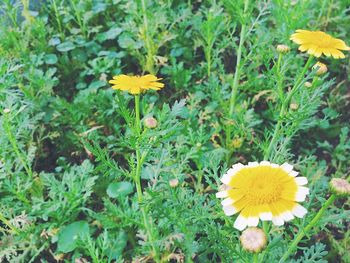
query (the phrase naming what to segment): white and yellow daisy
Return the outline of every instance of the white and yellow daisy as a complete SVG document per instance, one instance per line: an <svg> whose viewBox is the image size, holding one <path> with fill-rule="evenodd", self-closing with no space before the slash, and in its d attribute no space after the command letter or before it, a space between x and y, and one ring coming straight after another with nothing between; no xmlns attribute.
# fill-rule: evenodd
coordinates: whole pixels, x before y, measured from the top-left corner
<svg viewBox="0 0 350 263"><path fill-rule="evenodd" d="M224 213L229 216L239 213L233 227L242 230L249 226L258 226L259 219L263 221L272 221L274 225L280 226L296 217L302 218L308 211L297 202L303 202L309 193L309 189L304 186L308 182L306 177L298 177L298 172L293 170L293 166L287 163L280 165L271 163L266 160L261 162L249 162L247 166L240 163L233 165L221 179L223 184L220 190L216 195L219 198L225 198L222 202Z"/></svg>

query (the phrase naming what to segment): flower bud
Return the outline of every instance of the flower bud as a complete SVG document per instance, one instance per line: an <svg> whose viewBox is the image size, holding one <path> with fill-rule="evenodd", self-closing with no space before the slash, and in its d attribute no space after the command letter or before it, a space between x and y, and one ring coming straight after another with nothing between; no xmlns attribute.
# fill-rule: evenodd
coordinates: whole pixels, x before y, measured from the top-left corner
<svg viewBox="0 0 350 263"><path fill-rule="evenodd" d="M264 231L256 227L250 227L243 231L240 237L240 241L242 246L246 251L254 253L258 253L264 249L267 243L267 238Z"/></svg>
<svg viewBox="0 0 350 263"><path fill-rule="evenodd" d="M9 113L11 110L8 108L6 108L2 111L5 113Z"/></svg>
<svg viewBox="0 0 350 263"><path fill-rule="evenodd" d="M174 179L170 179L169 182L170 187L174 188L178 186L179 182L179 180L175 178Z"/></svg>
<svg viewBox="0 0 350 263"><path fill-rule="evenodd" d="M243 139L241 138L235 138L232 140L232 144L233 148L237 149L241 147L243 142Z"/></svg>
<svg viewBox="0 0 350 263"><path fill-rule="evenodd" d="M304 86L308 88L312 87L312 83L307 81L307 82L304 83Z"/></svg>
<svg viewBox="0 0 350 263"><path fill-rule="evenodd" d="M279 53L286 53L290 51L290 48L286 45L280 44L279 46L278 44L276 48Z"/></svg>
<svg viewBox="0 0 350 263"><path fill-rule="evenodd" d="M327 66L324 63L318 62L313 66L313 69L317 69L316 73L317 75L321 75L325 74L328 70Z"/></svg>
<svg viewBox="0 0 350 263"><path fill-rule="evenodd" d="M293 110L297 110L299 106L297 105L299 104L293 103L290 104L290 109Z"/></svg>
<svg viewBox="0 0 350 263"><path fill-rule="evenodd" d="M144 123L145 127L149 128L150 129L156 128L158 123L156 119L152 117L147 117L146 119L145 117Z"/></svg>
<svg viewBox="0 0 350 263"><path fill-rule="evenodd" d="M350 195L350 184L347 180L339 178L333 178L330 182L330 188L333 193L342 196L346 196Z"/></svg>

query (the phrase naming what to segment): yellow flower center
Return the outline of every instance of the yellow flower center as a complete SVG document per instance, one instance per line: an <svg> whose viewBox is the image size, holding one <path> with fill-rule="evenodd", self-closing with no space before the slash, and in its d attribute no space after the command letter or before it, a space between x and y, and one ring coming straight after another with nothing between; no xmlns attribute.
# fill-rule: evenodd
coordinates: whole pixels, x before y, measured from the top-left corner
<svg viewBox="0 0 350 263"><path fill-rule="evenodd" d="M259 166L257 167L247 167L240 170L231 180L230 184L228 185L234 189L228 191L230 197L234 200L245 200L245 203L251 206L268 205L276 202L282 199L290 197L292 201L297 191L297 185L294 180L295 179L280 167L274 168L270 166Z"/></svg>
<svg viewBox="0 0 350 263"><path fill-rule="evenodd" d="M246 189L246 195L248 199L249 199L251 204L256 205L265 204L269 204L274 202L278 200L280 197L283 187L280 182L278 182L272 178L271 177L270 175L262 175L260 179L256 176L252 176L250 184L250 187ZM266 178L262 181L261 178ZM267 180L270 179L272 180Z"/></svg>

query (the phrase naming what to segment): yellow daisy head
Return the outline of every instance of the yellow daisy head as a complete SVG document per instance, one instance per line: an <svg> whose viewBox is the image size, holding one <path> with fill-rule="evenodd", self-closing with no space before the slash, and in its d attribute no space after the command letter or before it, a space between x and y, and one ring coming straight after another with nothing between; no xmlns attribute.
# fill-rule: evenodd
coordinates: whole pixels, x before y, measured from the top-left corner
<svg viewBox="0 0 350 263"><path fill-rule="evenodd" d="M300 45L299 50L303 52L307 51L307 53L316 57L320 57L323 54L328 57L331 56L336 59L345 58L345 55L339 50L350 50L350 47L347 46L344 41L333 37L321 31L314 31L302 30L298 29L295 33L291 35L290 39L294 42Z"/></svg>
<svg viewBox="0 0 350 263"><path fill-rule="evenodd" d="M220 190L216 195L219 198L225 198L222 202L224 213L229 216L239 213L233 227L242 230L249 226L258 226L259 219L263 221L271 221L276 225L280 226L296 217L302 218L306 214L307 210L297 203L304 201L310 190L303 185L307 184L307 177L298 177L298 172L293 170L293 166L287 163L280 165L271 163L266 160L261 162L250 162L247 166L240 163L233 165L221 179L223 184Z"/></svg>
<svg viewBox="0 0 350 263"><path fill-rule="evenodd" d="M158 81L162 79L157 77L151 74L146 74L148 75L140 76L134 76L122 75L114 76L112 80L109 81L110 84L113 84L112 88L120 90L127 91L132 94L135 95L142 93L142 92L150 89L155 90L159 90L164 87L164 84Z"/></svg>

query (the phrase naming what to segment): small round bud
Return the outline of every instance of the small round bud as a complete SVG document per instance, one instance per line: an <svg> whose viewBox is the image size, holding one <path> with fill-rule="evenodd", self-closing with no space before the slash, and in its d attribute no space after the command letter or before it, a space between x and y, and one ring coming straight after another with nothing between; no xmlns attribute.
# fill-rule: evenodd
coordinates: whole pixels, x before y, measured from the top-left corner
<svg viewBox="0 0 350 263"><path fill-rule="evenodd" d="M169 182L170 187L174 188L178 186L179 182L179 180L175 178L174 179L170 179Z"/></svg>
<svg viewBox="0 0 350 263"><path fill-rule="evenodd" d="M278 44L276 48L279 53L286 53L290 51L290 48L286 45L280 44L279 46Z"/></svg>
<svg viewBox="0 0 350 263"><path fill-rule="evenodd" d="M158 123L156 119L152 117L147 117L146 119L145 117L144 123L145 127L149 128L150 129L156 128Z"/></svg>
<svg viewBox="0 0 350 263"><path fill-rule="evenodd" d="M235 138L232 140L232 144L233 148L236 148L237 149L241 147L243 143L243 139L241 138Z"/></svg>
<svg viewBox="0 0 350 263"><path fill-rule="evenodd" d="M324 63L318 62L313 66L313 69L317 69L316 73L317 75L321 75L325 74L328 70L327 66Z"/></svg>
<svg viewBox="0 0 350 263"><path fill-rule="evenodd" d="M262 251L265 247L267 243L267 238L263 230L260 229L255 227L250 227L243 231L240 237L240 241L243 248L249 252L256 253Z"/></svg>
<svg viewBox="0 0 350 263"><path fill-rule="evenodd" d="M100 75L100 76L99 80L105 82L107 82L107 76L108 78L107 74L103 73Z"/></svg>
<svg viewBox="0 0 350 263"><path fill-rule="evenodd" d="M307 82L304 83L304 86L308 88L312 87L312 83L307 81Z"/></svg>
<svg viewBox="0 0 350 263"><path fill-rule="evenodd" d="M6 108L2 111L5 113L8 113L12 111L8 108Z"/></svg>
<svg viewBox="0 0 350 263"><path fill-rule="evenodd" d="M293 103L290 104L290 109L293 110L297 110L299 106L297 105L299 104Z"/></svg>
<svg viewBox="0 0 350 263"><path fill-rule="evenodd" d="M330 188L333 193L342 196L346 196L350 195L350 184L347 180L339 178L333 178L330 182Z"/></svg>

